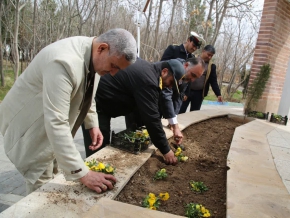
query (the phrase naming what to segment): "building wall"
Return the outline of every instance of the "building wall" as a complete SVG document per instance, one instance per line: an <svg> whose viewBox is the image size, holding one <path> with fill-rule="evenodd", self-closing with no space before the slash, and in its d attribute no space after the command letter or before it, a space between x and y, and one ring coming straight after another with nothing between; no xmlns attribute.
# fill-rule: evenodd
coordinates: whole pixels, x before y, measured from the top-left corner
<svg viewBox="0 0 290 218"><path fill-rule="evenodd" d="M262 66L264 64L270 63L271 68L272 68L270 77L263 94L257 105L256 109L263 112L277 113L279 107L285 81L288 65L290 58L290 3L286 0L264 0L264 7L261 20L260 30L259 32L255 50L250 79L250 85Z"/></svg>

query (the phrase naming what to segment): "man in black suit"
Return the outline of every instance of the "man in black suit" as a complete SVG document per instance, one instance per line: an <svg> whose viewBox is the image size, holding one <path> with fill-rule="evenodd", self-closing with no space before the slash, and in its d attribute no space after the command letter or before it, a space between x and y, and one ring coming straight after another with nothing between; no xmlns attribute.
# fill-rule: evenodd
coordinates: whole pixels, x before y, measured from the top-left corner
<svg viewBox="0 0 290 218"><path fill-rule="evenodd" d="M223 101L219 87L217 82L216 65L212 63L212 60L211 60L215 53L215 48L211 45L206 45L203 50L200 56L204 61L206 65L205 71L204 72L202 76L193 82L190 83L184 97L184 100L181 106L179 114L184 113L185 113L190 102L191 106L190 107L190 111L200 110L202 103L203 99L207 96L209 90L209 86L210 84L214 92L217 97L218 102L223 102Z"/></svg>

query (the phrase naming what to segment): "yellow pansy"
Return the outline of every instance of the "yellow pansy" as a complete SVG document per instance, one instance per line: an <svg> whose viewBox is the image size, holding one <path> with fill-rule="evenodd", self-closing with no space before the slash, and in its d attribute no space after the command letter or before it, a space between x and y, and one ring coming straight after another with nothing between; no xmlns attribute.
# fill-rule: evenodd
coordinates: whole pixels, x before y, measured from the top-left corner
<svg viewBox="0 0 290 218"><path fill-rule="evenodd" d="M148 131L146 130L148 129L143 129L145 130L142 130L143 135L146 137L150 136L149 135Z"/></svg>
<svg viewBox="0 0 290 218"><path fill-rule="evenodd" d="M181 161L185 162L186 160L187 162L188 158L187 156L183 156L182 158L181 156Z"/></svg>
<svg viewBox="0 0 290 218"><path fill-rule="evenodd" d="M90 167L90 170L94 171L95 169L96 171L95 167L97 166L94 166Z"/></svg>
<svg viewBox="0 0 290 218"><path fill-rule="evenodd" d="M156 197L154 193L149 193L148 197L149 195L149 198L153 199L157 198Z"/></svg>
<svg viewBox="0 0 290 218"><path fill-rule="evenodd" d="M162 173L165 173L166 171L167 170L163 168L159 171Z"/></svg>
<svg viewBox="0 0 290 218"><path fill-rule="evenodd" d="M106 166L106 171L110 173L114 171L114 168L110 166L108 166L107 168Z"/></svg>
<svg viewBox="0 0 290 218"><path fill-rule="evenodd" d="M201 211L204 215L205 211L205 207L202 206L201 209Z"/></svg>
<svg viewBox="0 0 290 218"><path fill-rule="evenodd" d="M159 196L161 200L165 201L169 199L169 197L170 197L168 192L164 193L160 193Z"/></svg>
<svg viewBox="0 0 290 218"><path fill-rule="evenodd" d="M156 210L156 207L152 206L150 206L149 209L154 210Z"/></svg>
<svg viewBox="0 0 290 218"><path fill-rule="evenodd" d="M175 153L175 156L179 156L180 155L182 151L180 147L178 147Z"/></svg>
<svg viewBox="0 0 290 218"><path fill-rule="evenodd" d="M202 217L210 217L210 213L206 213L202 215L204 216Z"/></svg>
<svg viewBox="0 0 290 218"><path fill-rule="evenodd" d="M105 165L101 162L100 161L96 168L98 171L103 171L101 170L105 169Z"/></svg>
<svg viewBox="0 0 290 218"><path fill-rule="evenodd" d="M148 202L151 208L153 206L156 201L156 198L150 198L149 197Z"/></svg>

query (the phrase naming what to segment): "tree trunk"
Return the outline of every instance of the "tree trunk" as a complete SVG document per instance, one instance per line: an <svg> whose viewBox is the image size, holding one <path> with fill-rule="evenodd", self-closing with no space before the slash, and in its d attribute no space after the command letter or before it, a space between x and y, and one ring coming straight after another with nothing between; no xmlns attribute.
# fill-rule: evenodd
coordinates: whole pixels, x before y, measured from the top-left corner
<svg viewBox="0 0 290 218"><path fill-rule="evenodd" d="M152 0L150 1L149 10L149 14L147 20L146 30L145 33L144 42L147 46L149 39L150 31L149 27L150 29L150 22L152 14L152 8L153 2Z"/></svg>
<svg viewBox="0 0 290 218"><path fill-rule="evenodd" d="M223 7L223 8L222 12L219 18L219 14L217 10L216 13L216 27L215 29L213 38L210 44L214 46L215 43L217 39L217 37L219 33L223 19L226 13L228 6L229 0L225 0ZM218 5L217 0L215 0L216 2L216 10L218 9Z"/></svg>
<svg viewBox="0 0 290 218"><path fill-rule="evenodd" d="M3 52L2 54L3 49L2 46L3 48L2 41L2 23L0 20L0 67L1 83L1 87L4 87L5 85L5 81L3 69ZM0 1L0 16L2 19L2 14L3 6L2 8L3 3L4 2Z"/></svg>
<svg viewBox="0 0 290 218"><path fill-rule="evenodd" d="M209 12L207 17L206 24L210 21L212 14L213 6L215 1L213 0L211 0L210 5ZM208 40L208 35L209 25L206 25L205 30L204 38L207 43Z"/></svg>
<svg viewBox="0 0 290 218"><path fill-rule="evenodd" d="M157 46L158 36L160 23L161 17L162 8L162 4L164 0L160 0L160 4L159 8L158 13L157 23L155 31L154 44L154 48L157 49L156 46ZM158 52L156 55L157 58L158 54Z"/></svg>
<svg viewBox="0 0 290 218"><path fill-rule="evenodd" d="M169 36L171 32L173 20L174 18L175 10L177 2L177 0L173 0L173 4L171 18L170 23L167 34L166 41L165 45L168 45Z"/></svg>
<svg viewBox="0 0 290 218"><path fill-rule="evenodd" d="M33 19L33 47L30 58L31 58L31 60L33 59L36 53L36 22L37 14L36 16L37 10L37 0L34 0L34 4Z"/></svg>
<svg viewBox="0 0 290 218"><path fill-rule="evenodd" d="M12 53L14 61L14 73L15 77L14 80L16 81L17 77L18 79L19 67L19 58L18 41L19 23L20 11L22 10L26 3L22 4L24 5L19 6L19 1L21 0L16 0L15 5L15 24L13 36L14 40L13 41L13 46Z"/></svg>

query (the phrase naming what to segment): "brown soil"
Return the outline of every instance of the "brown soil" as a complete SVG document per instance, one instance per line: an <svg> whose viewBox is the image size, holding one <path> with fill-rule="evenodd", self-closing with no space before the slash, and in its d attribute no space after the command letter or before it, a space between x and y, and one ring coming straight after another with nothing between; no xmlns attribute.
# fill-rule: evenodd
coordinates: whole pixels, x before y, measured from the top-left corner
<svg viewBox="0 0 290 218"><path fill-rule="evenodd" d="M142 199L151 192L157 195L161 192L168 192L170 196L169 200L162 202L158 210L169 213L178 215L185 216L185 205L189 203L196 203L201 204L211 211L211 217L226 217L226 176L227 170L226 161L228 152L235 129L235 128L243 124L227 117L222 117L208 120L191 126L183 131L184 137L183 144L186 149L183 154L189 157L188 161L183 163L179 163L175 166L171 166L164 164L162 154L158 151L137 171L115 200L134 205L141 206ZM201 194L197 194L190 189L189 181L203 181L209 190ZM165 168L167 172L168 176L165 180L152 180L155 174L160 168ZM172 146L173 151L175 151L174 147ZM172 142L171 138L168 142Z"/></svg>

